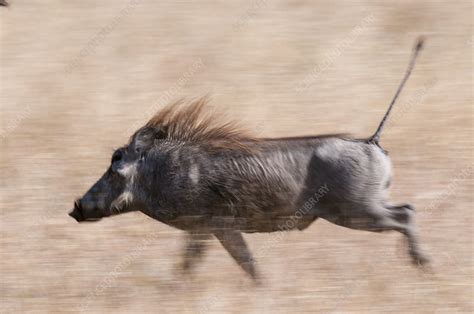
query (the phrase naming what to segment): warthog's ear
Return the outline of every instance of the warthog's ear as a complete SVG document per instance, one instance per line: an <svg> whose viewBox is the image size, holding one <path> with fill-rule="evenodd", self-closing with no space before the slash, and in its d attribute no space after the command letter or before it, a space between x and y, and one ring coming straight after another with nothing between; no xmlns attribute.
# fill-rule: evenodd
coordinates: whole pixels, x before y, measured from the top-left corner
<svg viewBox="0 0 474 314"><path fill-rule="evenodd" d="M161 139L165 139L167 136L167 131L165 127L144 127L137 132L134 137L131 144L137 153L144 153L148 151L154 144L155 140Z"/></svg>
<svg viewBox="0 0 474 314"><path fill-rule="evenodd" d="M135 153L142 154L149 150L153 144L154 140L154 132L152 128L146 127L141 129L135 134L135 135L131 144L132 147Z"/></svg>

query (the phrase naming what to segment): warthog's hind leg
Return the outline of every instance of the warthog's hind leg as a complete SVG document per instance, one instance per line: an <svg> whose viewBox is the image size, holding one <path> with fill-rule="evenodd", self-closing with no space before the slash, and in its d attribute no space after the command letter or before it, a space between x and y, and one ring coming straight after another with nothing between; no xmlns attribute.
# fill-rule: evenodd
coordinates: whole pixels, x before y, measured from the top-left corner
<svg viewBox="0 0 474 314"><path fill-rule="evenodd" d="M359 230L363 230L375 232L388 231L392 230L397 231L405 235L408 242L409 250L410 255L414 264L420 266L428 263L429 259L423 254L419 246L418 237L414 220L414 208L408 204L397 206L388 206L374 205L370 208L363 205L356 205L350 206L345 210L333 210L331 214L326 213L320 217L336 224L349 228Z"/></svg>
<svg viewBox="0 0 474 314"><path fill-rule="evenodd" d="M415 265L422 266L429 263L429 259L423 253L419 246L418 236L415 224L414 223L414 207L408 204L393 206L386 206L386 208L390 210L391 215L391 219L395 220L395 222L388 222L388 226L393 225L393 229L398 231L402 233L406 236L408 242L409 252L413 262Z"/></svg>
<svg viewBox="0 0 474 314"><path fill-rule="evenodd" d="M258 278L253 258L251 253L241 233L234 230L229 229L225 230L218 230L213 233L223 246L239 265L242 269L256 281Z"/></svg>

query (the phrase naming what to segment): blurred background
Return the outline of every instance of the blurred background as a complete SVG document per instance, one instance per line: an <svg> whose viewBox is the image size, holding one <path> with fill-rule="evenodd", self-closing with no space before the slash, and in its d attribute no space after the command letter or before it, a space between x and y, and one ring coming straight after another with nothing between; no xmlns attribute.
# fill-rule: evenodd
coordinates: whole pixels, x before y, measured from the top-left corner
<svg viewBox="0 0 474 314"><path fill-rule="evenodd" d="M10 7L0 7L0 40L1 240L1 313L33 312L188 313L272 313L321 312L468 313L473 311L473 208L472 1L290 1L268 0L242 1L158 1L144 0L68 1L10 0ZM156 111L177 98L211 95L211 106L228 113L259 136L270 137L346 132L362 137L372 134L382 117L406 69L413 44L419 35L426 35L426 46L383 134L382 146L389 151L395 168L391 199L416 205L422 245L433 261L431 273L422 272L411 265L399 233L375 234L341 228L320 220L303 232L245 235L255 255L264 283L256 287L234 263L216 240L209 241L210 250L191 277L179 273L184 234L137 212L81 226L67 215L75 198L84 193L107 168L112 151L126 142L129 136Z"/></svg>

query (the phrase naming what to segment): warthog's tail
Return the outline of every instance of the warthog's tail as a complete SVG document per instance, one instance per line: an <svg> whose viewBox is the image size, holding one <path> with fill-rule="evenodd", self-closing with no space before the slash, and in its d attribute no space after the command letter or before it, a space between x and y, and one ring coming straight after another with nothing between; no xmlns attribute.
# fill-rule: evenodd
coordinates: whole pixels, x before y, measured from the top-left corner
<svg viewBox="0 0 474 314"><path fill-rule="evenodd" d="M412 56L407 70L391 102L387 111L373 136L369 138L368 142L378 145L380 138L381 133L389 115L398 97L402 90L412 71L414 67L419 51L423 48L424 38L420 37L417 41L415 46L413 50Z"/></svg>

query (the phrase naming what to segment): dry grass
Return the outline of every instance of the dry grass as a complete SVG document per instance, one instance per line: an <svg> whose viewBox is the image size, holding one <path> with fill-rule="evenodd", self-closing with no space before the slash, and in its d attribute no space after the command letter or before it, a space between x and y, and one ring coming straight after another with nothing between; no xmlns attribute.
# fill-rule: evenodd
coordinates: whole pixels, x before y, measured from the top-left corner
<svg viewBox="0 0 474 314"><path fill-rule="evenodd" d="M262 0L233 3L209 1L33 1L11 0L10 8L0 8L1 56L1 196L1 312L74 312L83 309L93 312L251 312L343 312L448 313L473 311L473 202L472 167L473 163L472 60L472 1L291 1ZM392 190L393 200L413 203L417 208L421 235L426 251L432 256L434 274L423 274L410 265L399 234L373 234L349 230L319 221L304 232L288 233L257 260L265 279L262 287L254 287L215 241L193 278L185 278L176 271L180 256L182 233L136 213L108 219L95 224L79 225L66 215L74 198L84 192L105 170L113 148L125 143L136 127L147 121L155 110L180 97L213 94L213 104L253 128L259 136L275 136L346 132L367 136L374 131L404 71L414 39L421 34L427 35L426 48L381 140L393 159L396 174ZM268 234L246 236L254 252L273 235Z"/></svg>

